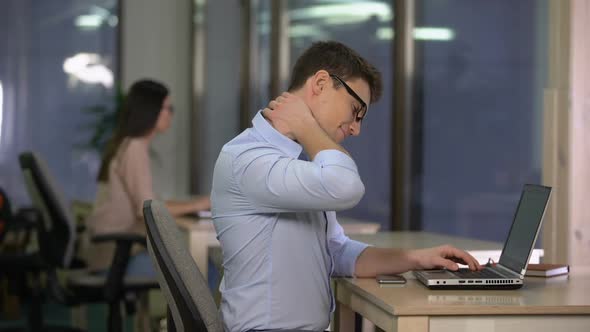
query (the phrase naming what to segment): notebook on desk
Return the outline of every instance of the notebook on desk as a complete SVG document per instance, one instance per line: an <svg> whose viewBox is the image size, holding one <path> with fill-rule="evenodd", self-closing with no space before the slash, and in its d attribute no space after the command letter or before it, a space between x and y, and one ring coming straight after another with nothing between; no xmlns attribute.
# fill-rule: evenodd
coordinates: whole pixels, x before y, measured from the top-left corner
<svg viewBox="0 0 590 332"><path fill-rule="evenodd" d="M431 289L516 289L522 287L527 265L539 232L551 192L551 187L528 184L524 186L508 237L505 242L499 262L480 271L471 271L467 269L460 269L456 271L444 270L434 270L412 271L417 279Z"/></svg>

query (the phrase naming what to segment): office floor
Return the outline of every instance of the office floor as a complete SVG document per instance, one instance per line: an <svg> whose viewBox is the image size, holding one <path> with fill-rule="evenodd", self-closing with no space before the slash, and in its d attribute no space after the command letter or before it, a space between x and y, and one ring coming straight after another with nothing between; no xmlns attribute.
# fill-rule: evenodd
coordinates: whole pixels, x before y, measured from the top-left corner
<svg viewBox="0 0 590 332"><path fill-rule="evenodd" d="M43 305L43 314L46 325L51 326L72 326L71 315L70 309L59 304L53 303L47 303ZM87 314L87 320L88 332L103 332L107 330L106 323L108 310L106 305L100 304L88 305ZM8 320L4 317L0 317L0 332L3 328L12 327L24 327L25 323L27 308L27 304L20 305L20 319L14 320ZM133 331L133 320L127 317L125 331Z"/></svg>

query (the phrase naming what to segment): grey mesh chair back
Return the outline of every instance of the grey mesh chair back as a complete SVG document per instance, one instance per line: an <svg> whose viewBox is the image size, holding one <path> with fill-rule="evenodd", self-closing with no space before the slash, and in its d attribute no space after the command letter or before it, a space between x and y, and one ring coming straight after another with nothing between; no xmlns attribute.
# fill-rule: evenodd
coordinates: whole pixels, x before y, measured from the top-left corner
<svg viewBox="0 0 590 332"><path fill-rule="evenodd" d="M68 267L72 260L74 253L76 237L75 223L61 191L56 184L44 161L39 156L32 152L25 152L19 155L20 166L24 177L26 187L33 205L42 214L42 220L38 230L40 233L38 237L40 253L46 261L60 267Z"/></svg>
<svg viewBox="0 0 590 332"><path fill-rule="evenodd" d="M144 202L144 216L147 228L148 250L157 271L157 278L168 304L173 323L168 320L168 331L207 331L212 332L223 331L223 324L212 296L209 290L208 285L190 254L176 225L175 221L169 213L163 203L157 201L149 200Z"/></svg>

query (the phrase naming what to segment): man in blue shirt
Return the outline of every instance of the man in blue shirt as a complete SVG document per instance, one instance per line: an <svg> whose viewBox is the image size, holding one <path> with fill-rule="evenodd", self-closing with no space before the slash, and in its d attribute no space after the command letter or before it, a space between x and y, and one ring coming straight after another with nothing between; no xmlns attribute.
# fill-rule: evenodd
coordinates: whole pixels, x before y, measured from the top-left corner
<svg viewBox="0 0 590 332"><path fill-rule="evenodd" d="M443 267L455 270L458 262L466 263L473 269L479 268L476 260L464 251L448 246L417 250L406 250L375 248L347 238L337 220L335 212L355 206L364 194L364 187L354 161L340 144L346 137L360 135L362 118L367 114L369 104L379 100L382 87L379 71L352 50L338 42L320 42L312 45L296 62L289 91L270 102L269 106L254 117L251 127L226 144L222 149L215 166L211 196L213 220L223 251L224 276L220 286L222 296L221 309L226 331L278 330L296 330L323 331L329 325L330 314L334 309L334 300L330 284L330 276L370 277L380 274L394 274L416 269ZM307 158L299 158L303 151Z"/></svg>

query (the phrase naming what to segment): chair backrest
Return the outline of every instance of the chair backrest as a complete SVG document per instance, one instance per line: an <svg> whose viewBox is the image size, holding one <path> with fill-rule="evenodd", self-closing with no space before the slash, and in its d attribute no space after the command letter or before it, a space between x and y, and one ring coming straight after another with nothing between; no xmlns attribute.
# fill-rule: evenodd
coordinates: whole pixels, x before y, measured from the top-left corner
<svg viewBox="0 0 590 332"><path fill-rule="evenodd" d="M27 190L34 206L42 214L42 220L38 228L38 237L40 253L46 262L54 266L63 267L68 267L72 261L76 237L75 223L65 202L64 196L56 185L54 180L45 163L39 156L32 152L25 152L19 155L20 166L23 174Z"/></svg>
<svg viewBox="0 0 590 332"><path fill-rule="evenodd" d="M223 324L214 300L209 290L208 285L189 252L174 219L167 210L164 204L158 201L150 200L144 202L144 216L147 228L148 250L157 271L157 278L168 304L177 331L223 331Z"/></svg>

